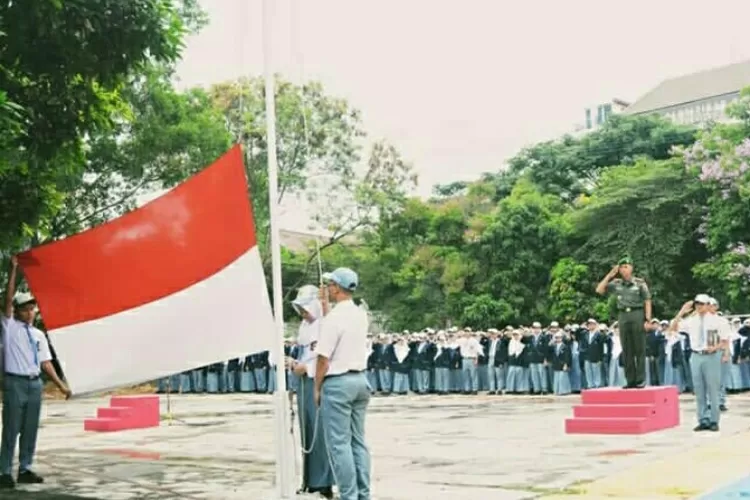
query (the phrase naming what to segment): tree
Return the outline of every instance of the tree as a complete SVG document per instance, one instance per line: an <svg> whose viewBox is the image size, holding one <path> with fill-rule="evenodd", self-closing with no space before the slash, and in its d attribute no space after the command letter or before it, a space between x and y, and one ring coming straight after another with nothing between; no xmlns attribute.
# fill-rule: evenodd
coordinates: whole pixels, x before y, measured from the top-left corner
<svg viewBox="0 0 750 500"><path fill-rule="evenodd" d="M742 312L750 310L750 236L750 140L750 87L741 93L740 99L728 107L727 115L736 120L732 123L721 124L703 132L696 143L679 151L685 163L688 172L706 192L706 201L700 212L701 221L697 229L701 242L710 255L705 261L695 263L694 270L697 277L702 280L708 290L719 298L725 309Z"/></svg>
<svg viewBox="0 0 750 500"><path fill-rule="evenodd" d="M592 196L581 202L581 208L570 215L573 234L574 255L592 270L591 280L592 286L624 255L630 255L635 260L636 274L646 279L651 289L655 306L655 314L668 314L685 301L684 295L697 287L691 271L693 265L707 255L699 247L695 228L699 225L704 196L700 188L685 171L682 161L678 159L655 161L642 159L632 166L620 166L606 170L602 175Z"/></svg>
<svg viewBox="0 0 750 500"><path fill-rule="evenodd" d="M90 136L83 175L71 182L62 207L42 230L40 234L53 239L72 234L115 218L134 207L139 197L176 185L211 163L231 147L231 137L223 121L221 112L214 108L207 94L200 89L191 89L184 92L175 91L170 81L171 73L166 68L152 67L134 79L122 91L125 107L120 118L113 127Z"/></svg>
<svg viewBox="0 0 750 500"><path fill-rule="evenodd" d="M525 149L509 161L510 172L520 175L524 174L544 192L554 194L572 203L580 194L590 193L600 172L607 167L621 165L632 165L638 158L669 159L673 146L691 144L695 138L695 130L675 125L664 118L654 115L632 117L616 115L610 118L601 128L578 139L566 135L561 140L544 142Z"/></svg>
<svg viewBox="0 0 750 500"><path fill-rule="evenodd" d="M79 2L70 0L31 0L23 2L4 2L0 8L0 33L4 34L0 54L0 88L23 119L14 121L21 129L7 136L9 121L1 120L3 167L0 171L0 214L0 241L16 246L20 237L28 236L41 218L54 215L64 200L64 193L71 180L80 177L84 164L85 138L113 125L112 121L124 104L119 93L128 77L154 62L173 63L179 56L183 37L190 26L186 20L198 21L196 0L151 0Z"/></svg>

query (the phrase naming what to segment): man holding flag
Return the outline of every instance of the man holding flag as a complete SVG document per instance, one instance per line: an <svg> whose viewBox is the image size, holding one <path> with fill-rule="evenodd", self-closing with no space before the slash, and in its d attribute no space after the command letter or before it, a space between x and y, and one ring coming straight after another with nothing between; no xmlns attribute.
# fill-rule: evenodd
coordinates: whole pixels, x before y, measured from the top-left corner
<svg viewBox="0 0 750 500"><path fill-rule="evenodd" d="M16 257L12 257L10 273L2 322L4 374L3 382L2 435L0 447L0 488L15 488L15 482L12 476L12 464L17 440L20 434L19 466L18 483L35 484L42 483L44 479L31 470L36 445L43 391L43 384L40 377L42 369L46 374L69 399L71 391L59 378L51 362L52 356L44 333L33 326L36 312L36 301L29 293L15 294L15 287L18 263Z"/></svg>

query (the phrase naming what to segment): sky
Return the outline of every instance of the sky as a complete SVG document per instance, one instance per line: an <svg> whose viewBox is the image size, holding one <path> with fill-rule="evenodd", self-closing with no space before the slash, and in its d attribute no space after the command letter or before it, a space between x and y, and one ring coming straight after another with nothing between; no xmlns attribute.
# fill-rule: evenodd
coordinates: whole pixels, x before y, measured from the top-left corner
<svg viewBox="0 0 750 500"><path fill-rule="evenodd" d="M750 39L743 36L750 13L750 3L742 0L718 0L706 5L695 0L634 0L624 1L580 0L430 0L278 0L274 3L272 27L273 69L292 81L319 80L330 94L345 98L363 113L364 126L371 139L385 139L396 145L420 176L419 195L429 195L434 184L476 179L482 172L498 170L524 146L560 136L584 121L584 109L617 98L632 102L665 79L750 58ZM178 72L180 87L207 85L245 75L263 74L262 0L200 0L212 21L202 32L188 40Z"/></svg>

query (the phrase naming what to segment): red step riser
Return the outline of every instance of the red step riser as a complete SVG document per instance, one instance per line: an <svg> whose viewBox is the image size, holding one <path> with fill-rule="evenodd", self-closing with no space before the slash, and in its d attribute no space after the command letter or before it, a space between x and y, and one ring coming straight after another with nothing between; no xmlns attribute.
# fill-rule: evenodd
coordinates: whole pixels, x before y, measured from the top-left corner
<svg viewBox="0 0 750 500"><path fill-rule="evenodd" d="M673 400L678 400L678 392L676 387L672 386L665 387L649 387L642 389L624 389L612 388L585 390L581 392L582 404L597 404L601 405L612 404L668 404Z"/></svg>
<svg viewBox="0 0 750 500"><path fill-rule="evenodd" d="M571 419L566 419L565 428L567 434L625 434L634 435L643 434L655 429L649 423L647 419L627 419L623 418L617 419L592 419L575 418Z"/></svg>
<svg viewBox="0 0 750 500"><path fill-rule="evenodd" d="M148 395L146 396L113 396L110 401L110 407L97 409L97 418L84 420L84 431L110 432L122 430L155 427L160 426L160 402L158 396Z"/></svg>
<svg viewBox="0 0 750 500"><path fill-rule="evenodd" d="M103 408L97 408L97 418L127 418L133 415L133 408L117 407L105 407Z"/></svg>
<svg viewBox="0 0 750 500"><path fill-rule="evenodd" d="M643 389L629 390L613 388L587 390L582 393L582 405L574 406L574 418L565 420L565 433L576 434L640 434L674 427L679 425L680 420L678 395L676 387L651 387Z"/></svg>
<svg viewBox="0 0 750 500"><path fill-rule="evenodd" d="M589 418L655 418L658 413L658 407L650 405L578 405L573 407L574 413L574 417Z"/></svg>

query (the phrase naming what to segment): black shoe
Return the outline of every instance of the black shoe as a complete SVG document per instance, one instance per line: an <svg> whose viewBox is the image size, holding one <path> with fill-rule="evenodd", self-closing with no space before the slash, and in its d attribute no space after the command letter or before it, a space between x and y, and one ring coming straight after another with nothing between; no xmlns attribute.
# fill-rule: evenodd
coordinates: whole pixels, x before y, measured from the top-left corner
<svg viewBox="0 0 750 500"><path fill-rule="evenodd" d="M725 412L729 410L728 409L726 405L723 404L719 406L719 408L721 412Z"/></svg>
<svg viewBox="0 0 750 500"><path fill-rule="evenodd" d="M30 470L23 471L19 471L17 482L20 484L40 484L44 482L43 478Z"/></svg>
<svg viewBox="0 0 750 500"><path fill-rule="evenodd" d="M11 475L7 474L2 474L4 475L0 475L0 488L5 489L14 489L16 485L16 484Z"/></svg>
<svg viewBox="0 0 750 500"><path fill-rule="evenodd" d="M489 390L488 395L494 395L497 393L494 391L490 391Z"/></svg>
<svg viewBox="0 0 750 500"><path fill-rule="evenodd" d="M701 423L693 429L695 430L693 431L697 432L709 430L709 424L705 423Z"/></svg>
<svg viewBox="0 0 750 500"><path fill-rule="evenodd" d="M716 432L720 431L719 430L719 427L717 423L712 423L707 427L709 431Z"/></svg>

